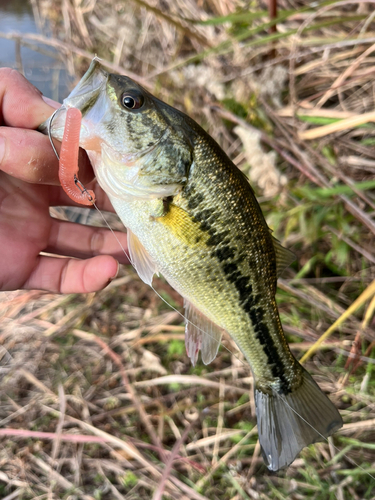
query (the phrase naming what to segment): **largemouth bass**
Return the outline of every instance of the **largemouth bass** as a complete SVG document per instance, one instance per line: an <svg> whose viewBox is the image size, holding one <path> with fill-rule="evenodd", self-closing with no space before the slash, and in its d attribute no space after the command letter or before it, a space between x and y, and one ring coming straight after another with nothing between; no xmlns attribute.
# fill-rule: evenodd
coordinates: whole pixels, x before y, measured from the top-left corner
<svg viewBox="0 0 375 500"><path fill-rule="evenodd" d="M90 67L74 90L64 101L63 108L77 107L83 114L79 145L87 151L99 183L109 197L114 208L127 229L130 255L140 278L151 286L154 273L161 273L170 284L185 300L187 353L195 365L200 350L205 364L215 359L223 330L230 335L249 362L255 381L255 398L259 438L264 459L270 470L277 470L290 464L303 447L327 437L342 426L342 420L336 408L290 352L282 329L275 298L278 274L295 258L271 234L249 182L218 145L195 121L155 97L128 77L107 73L95 58ZM60 111L52 123L52 135L61 141L63 133L66 113Z"/></svg>

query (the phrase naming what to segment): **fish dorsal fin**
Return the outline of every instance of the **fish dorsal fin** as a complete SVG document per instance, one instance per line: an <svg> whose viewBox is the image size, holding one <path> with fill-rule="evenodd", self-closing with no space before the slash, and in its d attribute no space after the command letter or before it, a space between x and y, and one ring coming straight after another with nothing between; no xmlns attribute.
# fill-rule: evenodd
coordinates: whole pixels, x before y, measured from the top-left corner
<svg viewBox="0 0 375 500"><path fill-rule="evenodd" d="M153 275L158 272L156 265L138 238L131 230L127 229L128 249L129 249L130 259L132 264L136 270L140 278L147 284L151 286L152 284Z"/></svg>
<svg viewBox="0 0 375 500"><path fill-rule="evenodd" d="M272 237L276 258L276 269L277 277L278 279L286 267L296 260L294 253L282 246L280 242L276 238Z"/></svg>
<svg viewBox="0 0 375 500"><path fill-rule="evenodd" d="M194 367L198 358L199 349L201 349L202 362L207 365L213 361L217 354L221 339L223 330L215 324L189 302L190 301L185 300L185 316L186 320L185 333L185 341L187 354L191 360Z"/></svg>

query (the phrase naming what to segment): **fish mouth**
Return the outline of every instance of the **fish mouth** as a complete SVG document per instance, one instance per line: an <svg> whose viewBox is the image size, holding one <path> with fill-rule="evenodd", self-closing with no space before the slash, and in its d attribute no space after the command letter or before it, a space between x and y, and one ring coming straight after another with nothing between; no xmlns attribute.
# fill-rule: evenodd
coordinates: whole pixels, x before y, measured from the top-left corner
<svg viewBox="0 0 375 500"><path fill-rule="evenodd" d="M92 61L88 69L79 82L66 99L64 99L63 104L50 118L39 127L40 131L44 132L49 130L52 136L58 140L62 141L65 125L67 108L77 108L82 112L83 118L91 110L101 108L95 105L100 98L104 99L106 87L108 81L109 75L103 68L99 58L95 57ZM91 131L90 123L99 121L102 117L95 116L95 113L91 113L90 122L82 121L80 137L80 143L84 148L85 139L89 138Z"/></svg>
<svg viewBox="0 0 375 500"><path fill-rule="evenodd" d="M69 95L63 102L63 104L66 108L73 107L80 109L83 115L85 110L92 103L93 105L100 92L105 87L109 77L109 73L105 71L100 63L100 59L98 57L94 57L88 69L77 85Z"/></svg>
<svg viewBox="0 0 375 500"><path fill-rule="evenodd" d="M142 176L142 167L148 162L152 162L152 156L171 132L170 127L167 127L155 143L144 150L130 153L124 153L118 150L103 137L103 129L104 118L110 110L111 101L108 95L108 89L110 74L103 69L99 59L95 56L88 69L74 89L64 101L62 106L38 129L46 128L50 136L62 141L66 122L67 109L72 108L80 109L82 116L79 144L87 153L99 183L106 192L114 197L122 199L145 199L162 198L173 196L181 187L176 184L168 184L157 186L148 182L147 176Z"/></svg>

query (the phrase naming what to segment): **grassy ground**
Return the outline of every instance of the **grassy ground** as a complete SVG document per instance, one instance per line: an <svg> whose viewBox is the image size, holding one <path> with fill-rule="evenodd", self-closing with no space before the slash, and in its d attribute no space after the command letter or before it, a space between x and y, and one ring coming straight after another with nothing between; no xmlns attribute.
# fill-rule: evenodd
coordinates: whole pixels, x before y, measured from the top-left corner
<svg viewBox="0 0 375 500"><path fill-rule="evenodd" d="M375 468L374 293L375 189L374 63L375 23L373 2L323 2L311 9L304 2L280 0L278 18L270 22L265 3L234 0L180 0L147 4L142 0L123 2L52 2L48 0L33 3L35 15L42 21L48 17L55 39L23 35L22 44L46 43L57 46L70 71L80 77L95 52L104 59L109 68L136 78L161 98L185 111L201 123L250 177L269 224L279 239L296 253L297 261L280 278L277 297L282 321L294 354L300 359L336 321L332 333L304 363L340 410L346 425L332 439L306 448L288 470L270 474L259 455L250 371L230 338L225 338L217 358L211 365L192 368L185 353L182 318L167 306L128 268L102 292L85 296L58 296L36 291L1 294L0 355L1 359L0 428L0 497L27 499L198 499L202 500L283 499L375 499ZM181 309L182 299L161 279L155 279L154 286L169 303Z"/></svg>

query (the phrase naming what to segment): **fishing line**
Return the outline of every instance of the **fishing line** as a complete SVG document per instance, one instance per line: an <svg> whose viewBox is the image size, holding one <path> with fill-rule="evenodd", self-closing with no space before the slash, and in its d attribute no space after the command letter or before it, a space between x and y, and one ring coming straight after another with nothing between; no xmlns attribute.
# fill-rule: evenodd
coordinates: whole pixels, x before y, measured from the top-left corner
<svg viewBox="0 0 375 500"><path fill-rule="evenodd" d="M121 243L119 239L101 211L93 200L90 200L92 204L98 212L119 245L122 251L136 272L138 272L130 256ZM188 323L189 323L206 335L216 340L216 338L196 325L185 317L185 315L178 310L159 294L157 290L150 284L149 286L160 299L169 307L177 313ZM316 429L293 408L289 404L286 399L275 391L272 392L283 401L283 403L305 423L310 427L325 441L329 444L329 440ZM59 160L59 156L53 143L51 130L52 126L52 122L56 115L64 107L61 107L55 110L50 119L48 125L48 135L51 145L56 156ZM350 457L346 453L344 455L350 463L361 470L375 481L375 477L365 470L362 466L358 464ZM233 356L244 366L248 366L247 364L228 348L221 343L224 349L228 351ZM88 191L86 189L74 175L77 188L83 193ZM332 443L332 447L338 453L340 453L340 449Z"/></svg>
<svg viewBox="0 0 375 500"><path fill-rule="evenodd" d="M330 443L329 442L328 438L323 435L313 426L305 419L293 408L290 406L285 397L284 397L273 390L273 393L282 400L287 407L292 411L305 423L310 427L324 440L328 443ZM353 459L346 454L342 455L346 457L351 464L359 468L366 474L375 481L375 477L367 471L360 465L356 463ZM336 452L340 453L341 451L338 447L331 443L332 447L336 450Z"/></svg>
<svg viewBox="0 0 375 500"><path fill-rule="evenodd" d="M120 247L134 269L137 273L137 270L130 256L126 251L117 237L115 233L101 211L97 206L91 196L90 196L89 200L95 208L98 211L104 222L115 238ZM205 331L186 318L184 314L168 303L168 301L161 296L154 287L150 284L149 286L160 299L169 307L180 315L186 322L190 324L209 337L215 340L217 339L214 336ZM65 108L63 104L60 108L56 109L49 119L47 128L48 134L49 139L54 152L58 160L60 160L59 155L54 145L52 138L52 123L54 119L58 112ZM88 194L87 190L84 185L80 182L74 173L74 181L77 187L81 192L82 194L86 193ZM221 342L221 344L225 350L226 350L233 356L240 361L243 366L247 366L247 364Z"/></svg>
<svg viewBox="0 0 375 500"><path fill-rule="evenodd" d="M160 299L169 307L180 315L185 321L189 323L203 333L208 336L215 340L216 340L214 336L205 331L186 318L183 313L182 313L168 302L167 300L162 297L154 287L150 284L149 286ZM103 214L93 201L93 205L101 216L104 222L115 238L123 252L129 261L135 271L138 272L130 256L126 251L122 244L109 224ZM249 366L228 348L221 343L224 349L226 350L243 364L243 366Z"/></svg>
<svg viewBox="0 0 375 500"><path fill-rule="evenodd" d="M82 194L87 193L92 204L98 212L102 218L104 222L115 238L121 249L125 255L136 272L138 272L130 256L126 251L118 238L108 222L101 211L95 203L94 199L89 195L87 190L84 185L80 182L74 173L74 181L77 187L81 192ZM170 304L169 304L167 300L163 298L151 284L149 286L160 299L169 307L180 315L185 321L189 323L203 333L216 341L215 337L211 335L203 330L186 318L183 314ZM55 117L58 112L66 108L63 106L55 110L53 114L52 114L48 123L48 135L51 145L56 156L59 161L60 157L54 145L52 138L52 123ZM235 354L228 348L222 344L221 344L229 353L235 357L245 366L246 364Z"/></svg>
<svg viewBox="0 0 375 500"><path fill-rule="evenodd" d="M302 416L295 409L291 407L285 398L276 391L272 390L274 394L283 401L283 403L305 423L311 428L325 441L329 444L328 438L323 435ZM124 254L128 259L135 271L137 271L129 255L101 211L94 202L93 205L99 213L104 222L115 238ZM191 324L199 330L209 336L215 338L206 332L187 319L182 313L164 299L152 285L149 285L156 295L169 307L176 312L187 322ZM350 463L361 470L375 481L375 477L364 469L361 465L357 464L354 459L345 454L344 455ZM242 363L243 366L249 366L247 364L228 348L221 343L222 347ZM332 443L331 444L334 450L338 453L342 451Z"/></svg>

